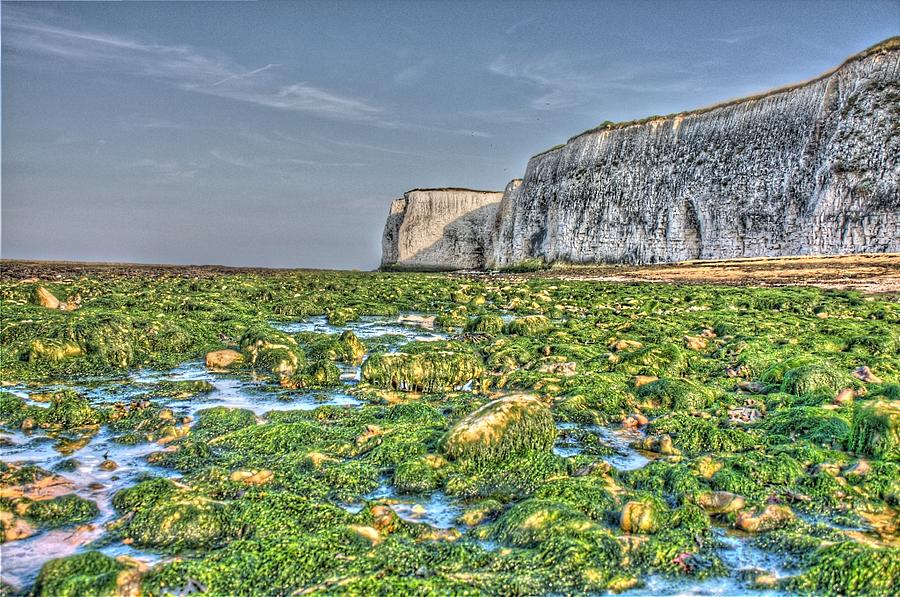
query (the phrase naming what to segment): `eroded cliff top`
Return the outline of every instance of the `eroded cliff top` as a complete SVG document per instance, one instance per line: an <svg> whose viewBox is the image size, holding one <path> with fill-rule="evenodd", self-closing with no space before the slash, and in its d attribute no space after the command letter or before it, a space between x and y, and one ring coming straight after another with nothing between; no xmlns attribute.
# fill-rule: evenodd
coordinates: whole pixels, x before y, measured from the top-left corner
<svg viewBox="0 0 900 597"><path fill-rule="evenodd" d="M596 127L589 129L571 137L564 143L556 145L533 156L538 157L559 150L578 138L595 133L646 124L651 122L700 115L715 110L739 104L758 100L778 94L792 91L805 86L813 84L832 75L851 64L876 54L900 51L900 36L895 36L885 40L849 57L839 65L813 78L764 91L756 94L731 99L691 110L663 115L653 115L638 119L619 122L605 121Z"/></svg>

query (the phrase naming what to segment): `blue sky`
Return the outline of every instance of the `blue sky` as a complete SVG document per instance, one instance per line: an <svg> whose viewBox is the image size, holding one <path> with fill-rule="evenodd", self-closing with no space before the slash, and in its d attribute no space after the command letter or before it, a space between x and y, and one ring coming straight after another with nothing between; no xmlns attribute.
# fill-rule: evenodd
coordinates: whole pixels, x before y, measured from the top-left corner
<svg viewBox="0 0 900 597"><path fill-rule="evenodd" d="M615 121L680 111L806 79L837 65L847 56L900 32L900 2L820 2L376 2L2 3L2 257L370 269L379 264L381 232L390 200L411 188L453 186L501 190L508 180L522 175L529 156L609 119Z"/></svg>

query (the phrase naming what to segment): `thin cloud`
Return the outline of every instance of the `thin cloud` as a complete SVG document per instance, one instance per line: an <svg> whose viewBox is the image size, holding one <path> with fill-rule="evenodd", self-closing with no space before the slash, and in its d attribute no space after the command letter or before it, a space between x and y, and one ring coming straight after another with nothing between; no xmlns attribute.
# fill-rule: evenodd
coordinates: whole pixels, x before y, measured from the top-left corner
<svg viewBox="0 0 900 597"><path fill-rule="evenodd" d="M268 64L264 66L243 74L230 75L223 79L212 84L211 87L216 87L231 80L243 78L248 78L252 76L278 66L279 65L273 64Z"/></svg>
<svg viewBox="0 0 900 597"><path fill-rule="evenodd" d="M382 109L363 100L320 88L308 82L285 83L270 75L274 64L248 70L227 57L184 45L165 45L148 43L113 35L80 31L46 24L19 12L10 12L5 19L4 48L16 53L34 54L61 58L88 66L107 68L157 79L181 89L278 109L306 112L344 120L373 120Z"/></svg>

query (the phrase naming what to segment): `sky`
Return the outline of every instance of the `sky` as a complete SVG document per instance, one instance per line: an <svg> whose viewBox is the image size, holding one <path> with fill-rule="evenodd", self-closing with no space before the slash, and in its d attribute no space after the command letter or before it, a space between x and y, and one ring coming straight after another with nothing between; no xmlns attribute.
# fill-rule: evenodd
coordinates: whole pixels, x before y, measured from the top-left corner
<svg viewBox="0 0 900 597"><path fill-rule="evenodd" d="M382 232L390 201L412 188L453 186L497 191L524 172L528 158L606 120L619 121L686 110L814 77L859 51L900 32L900 1L799 1L465 2L467 1L363 2L2 3L2 257L7 258L371 269L379 264Z"/></svg>

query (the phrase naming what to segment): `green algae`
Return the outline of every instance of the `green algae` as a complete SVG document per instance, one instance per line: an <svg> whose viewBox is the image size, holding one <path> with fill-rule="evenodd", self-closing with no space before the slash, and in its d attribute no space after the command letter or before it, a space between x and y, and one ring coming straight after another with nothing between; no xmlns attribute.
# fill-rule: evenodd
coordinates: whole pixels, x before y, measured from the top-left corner
<svg viewBox="0 0 900 597"><path fill-rule="evenodd" d="M127 567L116 560L97 551L89 551L84 553L53 560L43 566L35 584L34 593L42 597L112 597L119 594L117 581L121 572Z"/></svg>
<svg viewBox="0 0 900 597"><path fill-rule="evenodd" d="M24 511L26 517L37 526L44 528L55 528L88 522L99 515L99 509L95 503L73 494L69 494L46 500L41 500L28 503Z"/></svg>
<svg viewBox="0 0 900 597"><path fill-rule="evenodd" d="M371 355L363 365L361 374L363 380L374 385L406 391L423 392L432 392L452 390L479 378L484 372L484 366L479 356L469 352L448 350L430 350L417 353L376 353Z"/></svg>
<svg viewBox="0 0 900 597"><path fill-rule="evenodd" d="M830 532L793 522L754 538L765 550L792 558L798 569L793 592L860 592L823 548L849 536L831 527L853 521L856 511L890 513L899 501L890 420L871 406L899 397L896 327L900 310L891 299L815 290L623 285L552 280L313 272L259 274L237 273L205 278L79 277L52 285L56 296L82 295L82 309L72 312L46 310L27 302L32 285L0 280L0 373L16 384L144 367L171 366L226 347L241 348L247 359L232 375L255 376L261 390L336 386L336 363L358 365L368 352L370 377L351 392L367 403L359 408L323 407L255 415L248 410L216 408L198 411L190 430L155 400L202 397L204 389L151 384L133 404L98 404L93 397L62 399L50 421L41 417L52 408L0 391L0 422L15 430L29 419L55 433L100 424L130 443L167 438L167 448L150 455L150 463L182 474L177 482L153 478L114 495L117 516L105 537L180 557L154 566L141 582L144 595L203 590L211 594L371 593L574 594L612 590L650 575L705 577L726 572L712 528L734 522L731 514L706 515L696 497L716 489L737 492L754 508L776 499L828 522ZM551 415L522 427L533 437L500 449L443 452L447 431L487 401L517 389L538 394ZM635 471L616 471L601 461L608 449L584 429L565 431L586 448L580 456L553 455L554 420L584 425L614 425L636 411L650 416L649 437L669 434L681 455L656 460ZM437 313L436 325L462 333L445 342L405 344L396 367L385 364L403 337L360 340L351 334L282 333L277 324L316 314L342 326L360 316L403 312ZM464 508L462 534L382 515L390 503L372 499L373 490L432 496ZM656 532L631 537L619 528L622 508L637 499L660 507ZM66 573L87 588L67 593L44 580L37 594L102 594L104 583L86 560ZM833 394L846 387L861 391L852 406L832 407ZM862 384L848 374L866 364L884 381ZM865 556L840 553L850 570L864 566ZM701 350L688 349L682 338L703 336L708 344ZM555 522L522 528L528 512ZM471 538L496 539L502 547L490 552ZM759 410L747 423L733 416L735 409ZM58 351L39 354L30 355L35 341ZM863 456L869 472L853 472L851 465ZM878 556L872 566L890 572L890 562ZM363 508L357 515L336 505L346 502ZM636 387L637 374L661 378ZM497 327L511 313L519 324Z"/></svg>
<svg viewBox="0 0 900 597"><path fill-rule="evenodd" d="M900 404L896 401L885 401L877 400L858 405L854 412L851 429L847 438L847 449L853 452L882 459L895 461L900 460Z"/></svg>

